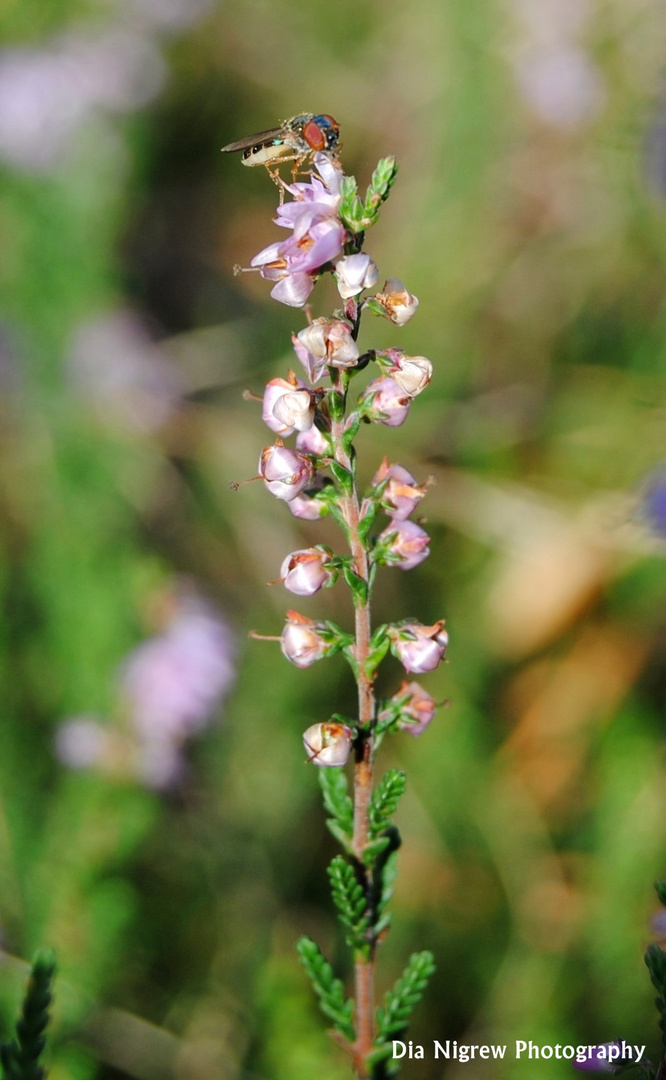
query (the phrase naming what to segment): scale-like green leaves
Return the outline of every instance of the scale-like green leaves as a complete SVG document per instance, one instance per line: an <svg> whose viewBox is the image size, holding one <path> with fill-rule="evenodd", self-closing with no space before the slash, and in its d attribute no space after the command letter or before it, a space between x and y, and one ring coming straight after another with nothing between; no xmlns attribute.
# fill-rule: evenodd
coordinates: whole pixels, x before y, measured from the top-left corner
<svg viewBox="0 0 666 1080"><path fill-rule="evenodd" d="M325 958L316 944L311 938L304 936L298 942L296 947L302 963L311 981L319 1000L321 1010L341 1035L350 1042L354 1042L355 1034L353 1019L354 1004L352 999L345 998L343 982L334 976L332 967Z"/></svg>
<svg viewBox="0 0 666 1080"><path fill-rule="evenodd" d="M385 1043L400 1037L406 1029L413 1010L421 999L428 981L435 970L434 959L430 951L412 954L403 974L398 980L392 990L387 993L384 1006L377 1009L377 1044Z"/></svg>
<svg viewBox="0 0 666 1080"><path fill-rule="evenodd" d="M44 950L37 954L32 966L30 978L23 1003L22 1012L16 1026L14 1039L0 1047L0 1058L4 1080L43 1080L45 1069L40 1062L46 1043L45 1032L49 1019L49 1010L52 1000L51 989L56 967L55 955L49 950Z"/></svg>
<svg viewBox="0 0 666 1080"><path fill-rule="evenodd" d="M372 942L369 936L370 924L368 913L368 901L363 887L353 866L346 861L342 856L338 855L333 860L328 870L334 902L341 922L347 931L346 938L347 944L357 952L361 952L366 959L370 958Z"/></svg>
<svg viewBox="0 0 666 1080"><path fill-rule="evenodd" d="M328 828L346 852L352 853L351 843L353 832L353 806L352 801L348 794L348 785L346 776L342 768L324 768L317 770L325 808L330 816L327 822Z"/></svg>

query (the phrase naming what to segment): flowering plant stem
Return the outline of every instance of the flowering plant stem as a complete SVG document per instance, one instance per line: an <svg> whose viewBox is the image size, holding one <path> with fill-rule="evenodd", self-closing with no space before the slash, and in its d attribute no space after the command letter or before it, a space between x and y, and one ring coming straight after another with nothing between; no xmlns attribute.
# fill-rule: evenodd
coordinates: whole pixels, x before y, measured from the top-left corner
<svg viewBox="0 0 666 1080"><path fill-rule="evenodd" d="M409 673L433 671L445 655L448 640L441 620L430 627L409 619L372 630L370 604L372 588L378 566L411 569L428 556L429 537L416 522L408 520L426 491L403 466L384 460L367 490L360 491L354 440L362 422L394 427L404 423L413 400L429 383L433 367L425 357L408 357L401 349L359 351L358 338L364 308L400 327L415 313L419 303L397 279L390 279L376 296L360 296L377 282L378 270L362 249L365 231L374 223L395 179L396 165L391 157L379 162L363 201L353 178L345 177L332 154L316 155L309 182L282 186L294 200L280 203L276 222L294 232L288 240L270 245L251 262L273 285L272 297L293 307L303 307L319 276L332 272L344 305L330 317L313 319L292 340L310 385L294 376L270 380L263 397L262 419L279 438L260 455L260 475L270 493L286 503L294 516L311 521L330 513L345 533L350 554L337 554L322 544L292 552L283 562L280 580L286 589L304 597L333 585L340 573L351 590L354 607L354 634L329 621L318 622L290 609L280 642L285 658L302 668L340 650L352 667L358 690L358 716L353 721L337 715L307 728L303 739L310 762L318 768L330 828L344 850L329 867L333 900L354 959L355 999L346 999L343 985L313 940L302 938L297 948L337 1041L350 1053L358 1077L385 1080L399 1070L391 1059L391 1040L400 1038L434 968L430 952L415 954L381 1007L375 1007L374 976L377 947L390 924L386 908L391 896L400 837L391 819L405 786L404 772L392 769L373 786L374 753L384 736L401 731L420 736L436 711L432 697L416 683L406 683L378 708L374 695L378 667L390 648ZM353 403L350 399L350 381L374 362L380 371ZM347 781L342 768L354 754L353 799L347 793ZM378 513L389 516L389 527L372 536L372 525ZM295 448L286 447L282 438L297 435ZM317 386L326 373L330 386Z"/></svg>
<svg viewBox="0 0 666 1080"><path fill-rule="evenodd" d="M351 456L344 447L343 437L349 379L345 372L333 370L333 385L342 400L342 419L332 422L331 435L335 459L352 477L351 491L342 497L342 514L347 527L354 571L366 585L365 597L355 596L355 655L357 663L358 717L361 733L356 741L353 790L354 808L352 847L363 879L364 895L371 895L371 885L368 871L362 862L369 835L369 813L373 784L375 706L374 679L367 670L370 651L371 627L369 561L367 548L359 535L360 505L356 472ZM374 978L375 946L373 941L369 956L358 953L355 962L356 1022L357 1039L354 1048L355 1066L360 1076L366 1075L364 1062L372 1047L374 1036ZM361 315L354 312L354 338L358 335Z"/></svg>

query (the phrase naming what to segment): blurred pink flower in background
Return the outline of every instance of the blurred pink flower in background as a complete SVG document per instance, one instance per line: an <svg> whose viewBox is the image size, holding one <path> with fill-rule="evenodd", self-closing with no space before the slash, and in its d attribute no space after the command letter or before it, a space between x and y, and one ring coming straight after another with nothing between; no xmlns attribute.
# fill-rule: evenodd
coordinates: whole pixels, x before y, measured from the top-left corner
<svg viewBox="0 0 666 1080"><path fill-rule="evenodd" d="M73 389L93 407L101 419L116 426L149 435L167 421L177 408L185 390L179 371L161 346L152 341L142 320L129 310L118 310L81 323L71 343L67 362L67 373Z"/></svg>
<svg viewBox="0 0 666 1080"><path fill-rule="evenodd" d="M95 31L88 28L72 29L39 45L8 47L0 51L0 158L13 167L31 172L51 171L68 154L80 129L104 114L127 114L155 99L167 80L167 67L159 45L159 35L176 31L198 21L212 9L214 0L127 0L113 9L108 8L109 16Z"/></svg>
<svg viewBox="0 0 666 1080"><path fill-rule="evenodd" d="M102 725L90 716L76 717L62 723L56 735L56 755L71 768L100 767L103 771L129 773L149 786L161 789L173 784L183 772L182 750L187 741L209 724L215 711L231 688L235 677L233 640L228 625L209 603L189 589L174 598L175 610L166 630L137 646L122 665L117 679L125 731L117 724Z"/></svg>

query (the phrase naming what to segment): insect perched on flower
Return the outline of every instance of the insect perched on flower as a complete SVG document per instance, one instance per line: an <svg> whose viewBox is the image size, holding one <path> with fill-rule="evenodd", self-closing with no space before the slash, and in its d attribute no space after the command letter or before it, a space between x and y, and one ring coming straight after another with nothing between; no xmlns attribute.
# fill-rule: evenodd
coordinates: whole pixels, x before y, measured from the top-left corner
<svg viewBox="0 0 666 1080"><path fill-rule="evenodd" d="M231 143L222 148L222 152L242 152L242 163L247 166L264 165L275 183L280 185L281 181L277 169L271 170L271 164L276 165L289 161L293 161L292 176L294 180L303 163L317 153L335 155L339 147L339 125L332 116L325 114L315 115L306 113L297 115L283 122L280 126Z"/></svg>

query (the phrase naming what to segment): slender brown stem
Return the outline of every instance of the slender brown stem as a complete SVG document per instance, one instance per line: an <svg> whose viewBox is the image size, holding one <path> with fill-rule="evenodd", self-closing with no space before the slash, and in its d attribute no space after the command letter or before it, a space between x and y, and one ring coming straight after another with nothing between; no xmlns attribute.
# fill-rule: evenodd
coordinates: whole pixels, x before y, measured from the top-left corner
<svg viewBox="0 0 666 1080"><path fill-rule="evenodd" d="M359 726L363 732L357 744L354 774L354 821L353 848L364 880L366 895L370 897L370 876L363 862L363 854L368 841L370 804L373 782L374 730L375 706L373 680L366 670L372 631L369 592L369 561L365 544L359 535L360 505L353 463L343 444L344 419L332 422L332 436L335 458L353 477L352 491L342 498L342 510L347 527L354 571L368 586L365 602L355 600L355 652L358 668L357 682L358 692ZM356 1040L353 1050L355 1067L360 1078L367 1076L365 1060L372 1048L374 1037L374 945L369 957L357 956L355 962ZM344 377L336 372L335 389L345 397L346 387Z"/></svg>

